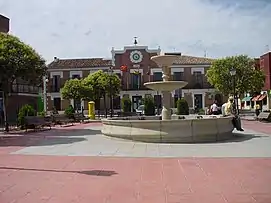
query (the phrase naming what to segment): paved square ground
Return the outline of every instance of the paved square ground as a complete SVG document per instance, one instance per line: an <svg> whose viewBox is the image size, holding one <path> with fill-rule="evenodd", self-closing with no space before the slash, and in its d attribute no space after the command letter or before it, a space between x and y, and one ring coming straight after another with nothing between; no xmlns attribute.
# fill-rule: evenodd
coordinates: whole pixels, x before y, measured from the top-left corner
<svg viewBox="0 0 271 203"><path fill-rule="evenodd" d="M271 172L270 125L252 122L248 123L244 122L245 132L237 135L235 139L220 143L196 144L149 144L109 138L101 135L100 130L101 126L96 124L75 126L76 127L57 129L39 133L5 137L0 140L0 203L90 203L136 203L180 203L184 202L199 203L271 203Z"/></svg>
<svg viewBox="0 0 271 203"><path fill-rule="evenodd" d="M126 157L204 157L271 157L271 136L246 129L245 132L236 132L234 139L219 143L191 144L170 144L148 143L135 142L131 141L108 137L101 134L101 125L92 125L81 129L72 129L60 130L52 132L47 132L45 139L42 139L33 145L22 149L15 152L15 154L40 155L81 156L93 156Z"/></svg>

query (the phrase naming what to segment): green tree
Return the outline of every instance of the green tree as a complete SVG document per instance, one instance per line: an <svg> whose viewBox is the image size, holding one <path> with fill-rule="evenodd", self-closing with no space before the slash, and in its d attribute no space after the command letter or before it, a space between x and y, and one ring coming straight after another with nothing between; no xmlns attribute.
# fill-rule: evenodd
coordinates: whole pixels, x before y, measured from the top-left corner
<svg viewBox="0 0 271 203"><path fill-rule="evenodd" d="M106 72L100 70L91 74L83 80L84 85L89 86L91 86L93 90L93 94L91 99L90 97L89 100L93 99L98 105L99 106L100 106L99 103L101 98L106 98L106 95L110 95L112 92L112 96L114 96L118 95L120 91L121 83L119 77L115 74L114 73L111 75Z"/></svg>
<svg viewBox="0 0 271 203"><path fill-rule="evenodd" d="M31 84L39 84L42 80L42 76L46 74L46 69L45 60L32 48L28 45L25 44L16 37L9 34L0 33L0 88L3 92L4 100L4 105L5 123L6 129L8 132L7 116L8 112L6 112L6 107L8 103L8 93L11 93L12 85L16 79L22 79L29 82Z"/></svg>
<svg viewBox="0 0 271 203"><path fill-rule="evenodd" d="M122 111L125 113L131 112L131 108L132 104L131 99L128 97L123 97L121 101L122 105L121 103Z"/></svg>
<svg viewBox="0 0 271 203"><path fill-rule="evenodd" d="M97 106L100 106L100 97L101 99L104 94L104 91L103 82L101 82L101 80L105 80L104 78L105 76L103 71L101 70L100 70L88 75L88 77L84 78L83 81L84 85L87 86L92 87L93 91L92 97L87 99L90 101L90 100L94 100L95 104L97 104Z"/></svg>
<svg viewBox="0 0 271 203"><path fill-rule="evenodd" d="M155 115L155 105L154 98L152 96L148 96L144 98L144 114L147 116L151 116Z"/></svg>
<svg viewBox="0 0 271 203"><path fill-rule="evenodd" d="M265 77L264 73L260 70L255 68L255 61L247 56L243 55L238 56L233 56L220 59L214 61L209 70L208 70L206 75L208 79L208 82L221 92L226 95L233 94L234 88L233 81L235 76L235 81L236 93L238 94L259 92L264 85ZM230 71L233 67L236 71L236 75L231 77Z"/></svg>
<svg viewBox="0 0 271 203"><path fill-rule="evenodd" d="M92 86L88 86L82 81L84 80L75 79L71 79L66 81L63 88L61 88L61 94L64 99L68 99L79 100L86 100L90 98L91 98L92 94L93 94L92 89L93 91Z"/></svg>
<svg viewBox="0 0 271 203"><path fill-rule="evenodd" d="M177 101L177 115L189 115L189 107L187 101L183 98L179 99Z"/></svg>

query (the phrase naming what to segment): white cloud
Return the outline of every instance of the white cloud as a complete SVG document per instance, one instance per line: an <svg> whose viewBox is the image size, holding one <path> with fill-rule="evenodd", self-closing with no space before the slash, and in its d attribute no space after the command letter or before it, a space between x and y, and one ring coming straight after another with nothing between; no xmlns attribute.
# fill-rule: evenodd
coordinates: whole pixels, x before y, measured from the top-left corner
<svg viewBox="0 0 271 203"><path fill-rule="evenodd" d="M260 0L256 1L246 0L227 1L223 0L147 0L139 0L135 1L127 0L82 0L78 1L72 0L24 0L0 0L0 12L11 18L11 32L31 45L49 61L55 56L62 58L77 57L110 57L110 51L112 46L119 48L132 44L134 36L138 36L140 44L156 48L159 44L164 51L171 51L175 50L187 54L203 56L205 48L208 56L217 57L239 54L247 54L251 56L260 56L266 49L266 45L271 46L271 12L271 2Z"/></svg>

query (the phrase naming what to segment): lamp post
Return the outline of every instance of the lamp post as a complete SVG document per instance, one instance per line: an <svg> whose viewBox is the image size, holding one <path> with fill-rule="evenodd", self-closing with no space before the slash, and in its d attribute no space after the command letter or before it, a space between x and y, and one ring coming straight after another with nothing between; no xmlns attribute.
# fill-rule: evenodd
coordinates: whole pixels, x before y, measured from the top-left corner
<svg viewBox="0 0 271 203"><path fill-rule="evenodd" d="M112 119L113 115L113 93L112 82L113 68L114 67L110 67L108 71L109 75L109 79L110 91L110 116Z"/></svg>
<svg viewBox="0 0 271 203"><path fill-rule="evenodd" d="M237 114L239 114L238 105L238 98L236 92L236 69L234 68L233 67L230 71L230 73L233 78L233 94L234 98L235 110Z"/></svg>
<svg viewBox="0 0 271 203"><path fill-rule="evenodd" d="M43 98L44 112L46 116L47 114L47 88L48 78L45 76L43 76Z"/></svg>

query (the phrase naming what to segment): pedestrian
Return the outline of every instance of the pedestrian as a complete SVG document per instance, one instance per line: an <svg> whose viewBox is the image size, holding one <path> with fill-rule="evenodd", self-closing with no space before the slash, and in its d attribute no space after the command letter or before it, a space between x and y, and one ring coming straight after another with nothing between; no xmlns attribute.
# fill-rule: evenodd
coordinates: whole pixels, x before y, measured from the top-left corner
<svg viewBox="0 0 271 203"><path fill-rule="evenodd" d="M256 104L255 109L255 113L257 117L259 116L260 112L260 108L261 108L259 104Z"/></svg>
<svg viewBox="0 0 271 203"><path fill-rule="evenodd" d="M229 96L228 102L222 105L222 115L225 116L233 116L233 118L232 123L235 128L239 131L244 131L241 126L241 120L239 115L237 115L236 109L234 107L234 100L232 96L230 98Z"/></svg>
<svg viewBox="0 0 271 203"><path fill-rule="evenodd" d="M211 106L210 109L211 114L214 115L219 115L219 110L216 99Z"/></svg>

